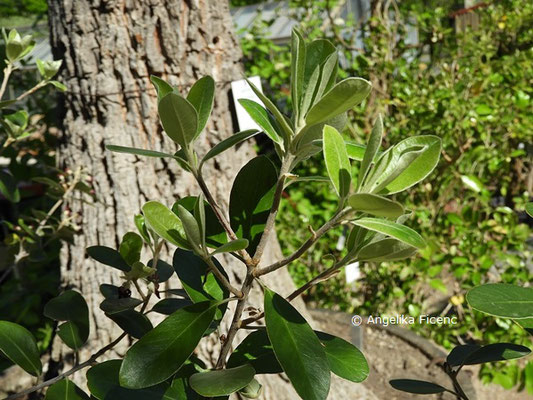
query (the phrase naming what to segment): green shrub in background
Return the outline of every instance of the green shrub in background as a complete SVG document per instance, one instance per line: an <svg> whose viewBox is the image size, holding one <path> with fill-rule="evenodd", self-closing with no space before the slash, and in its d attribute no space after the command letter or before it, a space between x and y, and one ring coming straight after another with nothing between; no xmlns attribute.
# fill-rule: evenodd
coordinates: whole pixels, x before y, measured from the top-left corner
<svg viewBox="0 0 533 400"><path fill-rule="evenodd" d="M479 25L458 35L450 23L453 4L438 2L407 1L389 3L401 16L399 25L382 9L376 9L370 20L360 23L366 39L361 49L352 35L359 21L336 21L335 34L328 33L345 57L346 72L368 78L376 89L366 102L366 113L353 112L346 135L363 144L378 111L384 113L385 143L416 134L435 134L443 140L443 156L436 170L421 190L401 198L414 213L426 237L431 237L430 244L417 259L399 262L361 265L365 279L355 285L346 285L342 277L315 288L305 299L321 307L333 307L348 311L364 309L368 314L423 313L453 313L459 317L460 324L429 329L420 325L414 328L449 348L459 340L466 343L475 340L521 342L529 342L520 329L507 320L490 318L469 309L464 302L464 293L473 286L489 282L501 282L526 285L532 280L532 251L526 242L532 232L523 219L525 205L532 193L532 122L531 104L533 71L530 67L532 35L533 5L519 1L502 1L477 9L474 13L480 17ZM281 246L288 252L296 248L307 231L294 229L302 221L314 227L319 226L334 212L334 195L324 183L305 183L289 186L281 224L291 228L290 234L280 234ZM247 70L263 77L267 83L276 82L288 72L288 65L283 52L269 51L258 24L251 34L242 37ZM293 14L302 17L306 37L320 37L324 16L321 10L335 8L337 1L315 3L293 2ZM306 280L321 268L321 257L331 253L339 257L333 233L331 239L290 269L297 284ZM530 361L525 369L512 363L482 367L482 377L509 388L525 380L525 372L533 368ZM405 38L407 18L416 21L419 31L419 45L414 46L390 38L396 34ZM298 173L323 176L326 172L322 160L312 159L303 163ZM439 301L431 303L435 298L440 293ZM325 205L324 212L317 204Z"/></svg>

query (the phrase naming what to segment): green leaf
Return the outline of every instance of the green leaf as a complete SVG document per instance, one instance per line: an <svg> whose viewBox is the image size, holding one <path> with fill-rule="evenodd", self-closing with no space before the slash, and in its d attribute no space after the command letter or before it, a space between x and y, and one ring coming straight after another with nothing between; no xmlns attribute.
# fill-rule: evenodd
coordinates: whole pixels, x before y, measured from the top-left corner
<svg viewBox="0 0 533 400"><path fill-rule="evenodd" d="M370 214L381 217L392 218L396 218L404 214L405 210L401 204L386 198L374 194L366 193L359 193L349 196L348 203L354 210Z"/></svg>
<svg viewBox="0 0 533 400"><path fill-rule="evenodd" d="M472 175L461 175L461 180L466 187L471 190L477 193L481 192L484 188L484 186L482 182L476 177Z"/></svg>
<svg viewBox="0 0 533 400"><path fill-rule="evenodd" d="M349 193L351 178L351 165L346 150L345 144L343 139L339 132L333 127L326 125L323 130L323 145L324 157L328 174L339 197L344 198Z"/></svg>
<svg viewBox="0 0 533 400"><path fill-rule="evenodd" d="M137 311L130 309L124 311L112 314L105 314L123 330L134 338L139 339L143 336L148 332L153 329L151 321L143 314Z"/></svg>
<svg viewBox="0 0 533 400"><path fill-rule="evenodd" d="M157 281L160 283L168 281L168 279L170 279L174 273L174 268L169 264L164 261L160 260L159 259L157 265L156 269L157 277ZM153 261L154 260L150 260L148 263L148 267L152 267Z"/></svg>
<svg viewBox="0 0 533 400"><path fill-rule="evenodd" d="M156 89L157 90L158 100L159 101L166 95L172 92L173 92L174 88L172 86L162 79L154 75L150 75L150 80Z"/></svg>
<svg viewBox="0 0 533 400"><path fill-rule="evenodd" d="M247 364L238 367L219 370L213 370L205 372L197 373L191 376L189 380L190 385L195 391L203 396L208 397L220 396L232 394L248 385L254 377L255 371L251 365Z"/></svg>
<svg viewBox="0 0 533 400"><path fill-rule="evenodd" d="M0 193L9 201L13 203L18 203L20 200L20 192L19 192L16 179L9 173L8 173L0 169Z"/></svg>
<svg viewBox="0 0 533 400"><path fill-rule="evenodd" d="M185 363L196 347L213 320L219 302L201 302L178 310L145 335L136 343L127 352L120 369L120 383L122 387L137 389L144 388L155 385L164 381L170 377Z"/></svg>
<svg viewBox="0 0 533 400"><path fill-rule="evenodd" d="M0 101L0 109L7 107L12 104L16 103L16 99L13 99L9 100L4 100Z"/></svg>
<svg viewBox="0 0 533 400"><path fill-rule="evenodd" d="M145 219L143 215L142 214L138 214L134 216L134 222L136 226L144 241L149 244L152 242L148 231L146 227Z"/></svg>
<svg viewBox="0 0 533 400"><path fill-rule="evenodd" d="M533 202L531 202L526 204L525 209L527 213L530 217L533 217Z"/></svg>
<svg viewBox="0 0 533 400"><path fill-rule="evenodd" d="M131 154L150 157L161 158L175 158L174 155L162 152L144 149L135 148L115 145L105 145L106 149L110 151L121 153Z"/></svg>
<svg viewBox="0 0 533 400"><path fill-rule="evenodd" d="M462 360L462 364L467 365L472 365L500 361L509 360L523 357L528 355L532 352L530 349L524 346L510 343L494 343L478 348L470 353Z"/></svg>
<svg viewBox="0 0 533 400"><path fill-rule="evenodd" d="M323 122L351 109L363 101L367 97L371 90L371 83L361 78L348 78L338 83L317 102L309 111L306 117L306 125L312 125Z"/></svg>
<svg viewBox="0 0 533 400"><path fill-rule="evenodd" d="M483 346L477 345L472 345L466 344L468 345L459 345L453 348L451 352L447 355L446 362L447 364L453 367L463 365L467 358L471 354Z"/></svg>
<svg viewBox="0 0 533 400"><path fill-rule="evenodd" d="M205 155L200 164L201 167L205 162L232 147L240 143L249 138L253 137L260 132L255 129L250 129L252 130L247 130L234 134L220 142L216 145Z"/></svg>
<svg viewBox="0 0 533 400"><path fill-rule="evenodd" d="M270 117L266 109L259 104L254 101L247 99L238 99L239 102L247 112L254 121L260 126L268 137L274 142L279 144L283 147L283 141L278 134L275 129L270 120Z"/></svg>
<svg viewBox="0 0 533 400"><path fill-rule="evenodd" d="M388 220L373 218L360 218L351 222L356 225L372 231L378 232L396 239L402 242L417 248L420 249L424 248L426 244L420 235L415 231L403 225Z"/></svg>
<svg viewBox="0 0 533 400"><path fill-rule="evenodd" d="M447 389L435 383L417 380L405 379L397 379L393 380L388 381L392 387L398 390L410 393L421 394L429 394L442 393L448 390Z"/></svg>
<svg viewBox="0 0 533 400"><path fill-rule="evenodd" d="M282 129L287 137L292 137L294 132L283 115L272 102L272 101L265 96L252 82L247 79L246 80L254 93L258 96L261 101L265 106L273 115L275 119Z"/></svg>
<svg viewBox="0 0 533 400"><path fill-rule="evenodd" d="M201 244L202 248L206 249L206 240L205 236L206 230L206 218L205 205L205 201L203 193L201 193L197 198L194 206L194 210L193 214L198 226L200 233ZM185 208L186 212L188 210Z"/></svg>
<svg viewBox="0 0 533 400"><path fill-rule="evenodd" d="M252 399L256 399L260 397L262 393L263 389L262 385L254 378L248 385L239 391L239 394L244 397Z"/></svg>
<svg viewBox="0 0 533 400"><path fill-rule="evenodd" d="M209 269L207 265L200 257L189 251L178 249L174 252L173 262L173 266L188 296L194 303L198 303L212 300L219 301L226 299L229 295L229 291L220 283ZM227 306L227 303L222 303L216 313L215 319L220 321ZM221 271L224 276L228 277L221 265L215 258L211 258L217 268Z"/></svg>
<svg viewBox="0 0 533 400"><path fill-rule="evenodd" d="M114 249L104 246L91 246L86 249L88 255L95 260L105 265L107 265L122 271L127 272L132 269L122 257L120 253Z"/></svg>
<svg viewBox="0 0 533 400"><path fill-rule="evenodd" d="M147 225L161 237L172 244L185 248L191 248L188 242L185 238L185 232L181 221L167 206L155 201L148 201L142 208L142 209Z"/></svg>
<svg viewBox="0 0 533 400"><path fill-rule="evenodd" d="M189 305L194 304L190 300L186 299L167 298L162 300L155 304L151 311L166 315L169 315L182 308Z"/></svg>
<svg viewBox="0 0 533 400"><path fill-rule="evenodd" d="M191 212L190 212L182 206L178 204L177 208L178 214L179 219L181 220L186 237L190 246L196 250L200 254L202 246L205 240L202 234L201 229L197 221Z"/></svg>
<svg viewBox="0 0 533 400"><path fill-rule="evenodd" d="M140 260L141 252L143 245L143 241L142 237L137 234L133 232L127 232L123 237L119 247L119 252L122 257L126 262L130 266L136 262Z"/></svg>
<svg viewBox="0 0 533 400"><path fill-rule="evenodd" d="M381 145L383 132L383 123L381 115L378 115L378 117L371 132L361 165L359 172L358 181L358 189L362 185L371 165L375 158L378 152Z"/></svg>
<svg viewBox="0 0 533 400"><path fill-rule="evenodd" d="M248 253L253 254L261 238L268 215L273 203L275 189L278 178L276 169L270 160L264 156L259 156L249 161L239 172L236 177L231 190L229 212L231 225L238 238L243 238L249 240Z"/></svg>
<svg viewBox="0 0 533 400"><path fill-rule="evenodd" d="M316 66L309 79L301 97L300 111L299 112L302 117L300 118L303 120L305 115L309 109L312 105L316 91L316 87L318 83L320 76L320 66Z"/></svg>
<svg viewBox="0 0 533 400"><path fill-rule="evenodd" d="M340 377L356 383L362 382L368 377L369 369L366 359L359 349L350 343L342 339L326 333L315 331L320 341L324 344L326 354L331 372Z"/></svg>
<svg viewBox="0 0 533 400"><path fill-rule="evenodd" d="M337 50L333 44L328 40L323 39L313 40L313 41L306 45L305 70L303 87L305 92L313 90L314 94L311 105L322 97L323 93L329 90L335 84L337 60ZM318 79L319 84L312 86L312 75L317 67L320 71ZM302 107L302 115L306 114L307 110Z"/></svg>
<svg viewBox="0 0 533 400"><path fill-rule="evenodd" d="M404 140L406 148L411 143L425 146L423 151L418 156L415 160L411 162L407 168L386 186L387 193L396 193L404 190L416 184L426 178L434 169L438 163L442 146L442 142L440 138L436 136L427 135L425 136L418 136L413 138L409 138Z"/></svg>
<svg viewBox="0 0 533 400"><path fill-rule="evenodd" d="M71 381L65 378L55 383L49 387L46 393L44 400L89 400L89 396L85 393L77 386Z"/></svg>
<svg viewBox="0 0 533 400"><path fill-rule="evenodd" d="M225 231L211 207L207 202L204 201L206 225L205 231L206 239L206 243L209 247L216 248L227 242L227 236ZM177 214L178 205L182 206L190 212L194 212L195 205L197 201L197 196L186 196L177 201L172 207L172 211Z"/></svg>
<svg viewBox="0 0 533 400"><path fill-rule="evenodd" d="M195 137L196 137L202 132L206 125L213 108L215 89L215 82L211 76L205 76L194 83L187 96L187 100L192 104L196 111L198 116L198 124Z"/></svg>
<svg viewBox="0 0 533 400"><path fill-rule="evenodd" d="M513 321L515 322L527 332L531 335L533 336L533 317L529 318L525 318L516 320Z"/></svg>
<svg viewBox="0 0 533 400"><path fill-rule="evenodd" d="M67 290L58 296L52 299L45 305L43 313L49 318L56 320L67 322L59 326L58 334L66 345L75 350L79 349L87 340L89 335L89 313L87 303L81 294L72 290Z"/></svg>
<svg viewBox="0 0 533 400"><path fill-rule="evenodd" d="M53 85L56 88L62 92L68 91L67 90L67 86L60 82L55 80L51 80L46 83Z"/></svg>
<svg viewBox="0 0 533 400"><path fill-rule="evenodd" d="M176 93L172 92L164 96L159 102L158 110L162 125L165 131L169 137L183 148L187 148L189 144L193 141L196 136L198 125L198 115L196 110L190 102Z"/></svg>
<svg viewBox="0 0 533 400"><path fill-rule="evenodd" d="M142 300L129 297L125 298L111 299L105 299L100 305L101 310L108 314L113 314L117 313L134 308L141 304L142 304Z"/></svg>
<svg viewBox="0 0 533 400"><path fill-rule="evenodd" d="M25 328L17 324L7 321L0 321L0 350L7 358L33 376L39 376L42 371L42 365L40 359L38 350L35 339L31 333Z"/></svg>
<svg viewBox="0 0 533 400"><path fill-rule="evenodd" d="M499 317L516 319L533 317L533 288L527 288L509 284L500 283L498 284L488 284L479 286L472 289L466 294L466 299L472 308L487 314Z"/></svg>
<svg viewBox="0 0 533 400"><path fill-rule="evenodd" d="M249 243L248 240L244 239L236 239L225 244L218 248L213 252L210 254L213 255L218 254L226 252L236 252L247 248Z"/></svg>
<svg viewBox="0 0 533 400"><path fill-rule="evenodd" d="M246 364L252 365L256 371L256 374L277 374L283 372L283 370L276 357L269 339L266 330L262 329L250 333L236 348L228 360L227 365L230 368Z"/></svg>
<svg viewBox="0 0 533 400"><path fill-rule="evenodd" d="M120 386L119 381L119 372L122 364L122 360L109 360L96 365L90 368L87 372L87 385L93 397L99 400L166 400L164 395L169 385L166 383L156 385L139 390L128 389Z"/></svg>
<svg viewBox="0 0 533 400"><path fill-rule="evenodd" d="M268 289L265 289L264 308L267 333L276 356L296 391L305 400L326 400L330 385L330 370L327 357L323 346L310 326L296 309L282 297Z"/></svg>
<svg viewBox="0 0 533 400"><path fill-rule="evenodd" d="M291 97L295 115L297 121L300 114L299 107L301 100L301 96L303 92L303 86L306 61L306 44L300 32L295 27L291 34L291 77L290 81L291 91Z"/></svg>

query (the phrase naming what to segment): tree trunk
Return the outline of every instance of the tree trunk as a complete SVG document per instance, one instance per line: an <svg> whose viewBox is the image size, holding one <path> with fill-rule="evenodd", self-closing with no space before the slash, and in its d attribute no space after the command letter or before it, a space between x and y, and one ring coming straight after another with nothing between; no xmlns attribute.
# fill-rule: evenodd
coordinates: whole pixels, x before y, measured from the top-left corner
<svg viewBox="0 0 533 400"><path fill-rule="evenodd" d="M52 45L55 57L65 60L60 80L69 87L64 97L63 136L58 155L60 167L73 169L81 165L92 175L97 202L89 204L86 197L73 200L68 206L72 213L79 215L80 232L72 243L63 247L61 255L61 274L65 286L82 292L90 309L91 334L88 343L79 353L82 361L120 334L121 330L98 309L102 298L98 288L101 283L119 283L118 273L86 257L86 246L104 245L116 248L122 236L129 230L134 230L133 217L147 200L157 200L170 206L180 196L200 193L190 174L182 172L175 163L105 151L106 143L171 152L177 151L175 144L163 134L157 115L156 93L149 80L151 74L162 77L185 93L197 79L207 74L215 78L217 92L212 117L199 141L201 155L218 142L234 132L229 103L230 81L242 78L241 52L232 28L233 24L226 1L195 0L52 0L48 3ZM254 153L250 144L244 144L235 151L228 151L220 156L205 169L206 181L222 204L227 204L232 181L238 170ZM296 395L286 380L278 376L263 376L259 379L265 386L265 399L296 399ZM73 364L73 354L55 338L48 369L60 372ZM286 295L295 288L285 270L265 280L274 290ZM212 340L201 347L200 355L205 361L213 363L220 348L218 338L211 336ZM244 267L230 258L221 260L231 279L243 276ZM274 237L265 255L265 263L281 256L279 246ZM99 361L122 355L128 343L124 341ZM251 296L252 304L262 307L262 292L256 287ZM70 378L84 387L85 372L81 372ZM332 389L334 399L349 398ZM359 393L355 384L343 393Z"/></svg>

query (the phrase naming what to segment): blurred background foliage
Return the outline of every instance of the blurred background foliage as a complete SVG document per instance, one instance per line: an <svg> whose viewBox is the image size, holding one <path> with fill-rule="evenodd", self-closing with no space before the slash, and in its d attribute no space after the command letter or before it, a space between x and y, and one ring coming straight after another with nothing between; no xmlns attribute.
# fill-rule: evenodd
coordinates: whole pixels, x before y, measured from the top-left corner
<svg viewBox="0 0 533 400"><path fill-rule="evenodd" d="M379 112L383 113L386 133L384 147L412 135L433 134L443 138L443 151L439 167L416 189L400 196L414 213L410 223L431 243L418 257L402 262L360 265L361 279L348 284L342 275L313 288L305 300L312 305L365 315L428 314L458 316L459 324L451 326L411 326L418 332L448 348L458 343L506 341L531 345L530 338L517 326L506 320L484 316L471 310L464 301L464 293L473 286L489 282L503 282L529 286L533 277L533 255L531 243L531 230L524 212L525 203L533 195L533 116L531 103L533 76L531 65L533 37L533 3L516 0L485 3L465 10L463 2L406 0L399 2L370 1L370 18L357 20L353 16L343 19L334 14L341 1L289 1L290 16L299 22L306 38L326 37L333 41L344 57L342 68L347 76L360 76L372 81L374 89L368 101L352 112L345 138L364 144L373 122ZM308 226L319 227L335 212L335 195L326 184L307 182L290 186L286 192L278 232L282 248L288 256L308 237ZM240 34L247 74L262 76L266 93L273 94L280 85L284 85L283 93L288 95L289 55L284 46L268 39L269 28L277 20L257 18L252 29ZM329 240L321 242L303 258L289 267L297 286L304 283L328 266L326 255L342 256L342 250L337 249L339 231L330 233ZM533 364L485 365L481 371L482 378L507 387L526 386L532 394ZM297 172L302 175L327 175L323 163L318 157L308 160ZM417 26L418 43L407 40L410 26ZM277 95L278 106L287 106L287 98Z"/></svg>

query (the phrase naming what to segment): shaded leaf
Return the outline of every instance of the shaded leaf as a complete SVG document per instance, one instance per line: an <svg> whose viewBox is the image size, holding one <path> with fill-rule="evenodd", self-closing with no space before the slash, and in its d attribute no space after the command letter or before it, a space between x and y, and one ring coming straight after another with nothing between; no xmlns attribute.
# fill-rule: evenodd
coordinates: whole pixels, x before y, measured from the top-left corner
<svg viewBox="0 0 533 400"><path fill-rule="evenodd" d="M143 314L139 312L132 309L129 309L124 311L112 314L107 314L105 315L114 322L124 331L133 337L139 339L143 336L148 332L153 329L151 321Z"/></svg>
<svg viewBox="0 0 533 400"><path fill-rule="evenodd" d="M128 350L121 366L119 378L121 386L128 388L139 389L155 385L164 381L174 374L185 363L196 347L213 320L219 302L201 302L182 308L171 315L144 336Z"/></svg>
<svg viewBox="0 0 533 400"><path fill-rule="evenodd" d="M135 148L115 145L105 145L106 149L114 152L130 154L142 156L160 158L175 158L175 156L171 154L166 153L152 150Z"/></svg>
<svg viewBox="0 0 533 400"><path fill-rule="evenodd" d="M86 249L88 255L95 260L105 265L107 265L122 271L127 272L131 270L131 268L122 257L118 251L109 247L105 246L91 246Z"/></svg>
<svg viewBox="0 0 533 400"><path fill-rule="evenodd" d="M247 386L252 380L255 374L254 368L249 363L238 367L218 370L213 370L205 372L197 373L191 376L189 380L190 385L195 391L203 396L210 397L228 395L233 393Z"/></svg>
<svg viewBox="0 0 533 400"><path fill-rule="evenodd" d="M43 313L49 318L60 321L68 321L59 326L57 333L66 345L75 350L79 349L87 341L89 334L89 315L87 303L81 294L72 290L67 290L58 296L52 299L45 305Z"/></svg>
<svg viewBox="0 0 533 400"><path fill-rule="evenodd" d="M380 239L382 240L371 241L370 243L363 245L357 255L357 261L378 262L398 260L407 258L412 256L417 252L416 248L403 242L390 238Z"/></svg>
<svg viewBox="0 0 533 400"><path fill-rule="evenodd" d="M151 311L166 315L169 315L178 310L186 306L193 304L191 300L187 299L182 299L168 298L158 301L154 306Z"/></svg>
<svg viewBox="0 0 533 400"><path fill-rule="evenodd" d="M268 215L273 203L275 189L278 177L276 169L270 160L264 156L259 156L249 161L239 172L236 177L231 190L229 211L231 226L238 237L249 240L248 253L253 254L261 238Z"/></svg>
<svg viewBox="0 0 533 400"><path fill-rule="evenodd" d="M171 85L162 79L154 75L150 75L150 80L156 89L158 98L158 101L162 99L163 97L169 93L171 93L174 89Z"/></svg>
<svg viewBox="0 0 533 400"><path fill-rule="evenodd" d="M241 342L233 352L228 360L227 365L230 368L249 363L249 364L253 366L257 374L277 374L283 372L283 370L276 357L266 331L267 330L262 329L252 332Z"/></svg>
<svg viewBox="0 0 533 400"><path fill-rule="evenodd" d="M49 387L46 393L44 400L89 400L89 396L71 381L65 378L55 383Z"/></svg>
<svg viewBox="0 0 533 400"><path fill-rule="evenodd" d="M359 172L358 183L358 188L361 186L369 170L371 165L375 158L378 152L381 145L383 133L383 122L382 118L380 114L375 122L368 141L368 144L365 150L364 155Z"/></svg>
<svg viewBox="0 0 533 400"><path fill-rule="evenodd" d="M392 387L398 390L410 393L421 394L430 394L441 393L447 391L447 389L435 383L417 380L405 379L397 379L389 381L389 382Z"/></svg>
<svg viewBox="0 0 533 400"><path fill-rule="evenodd" d="M142 304L142 300L129 297L126 298L106 299L100 304L100 309L108 314L113 314L117 313L134 308L141 304Z"/></svg>
<svg viewBox="0 0 533 400"><path fill-rule="evenodd" d="M481 348L481 345L473 345L468 344L464 345L459 345L453 348L451 352L448 355L446 359L447 364L453 367L462 365L466 360L470 354Z"/></svg>
<svg viewBox="0 0 533 400"><path fill-rule="evenodd" d="M42 365L40 359L38 350L35 339L31 333L25 328L17 324L7 321L0 321L0 350L7 358L33 376L39 376L42 371Z"/></svg>
<svg viewBox="0 0 533 400"><path fill-rule="evenodd" d="M468 365L472 365L500 361L509 360L523 357L528 355L532 352L530 349L524 346L510 343L494 343L482 347L472 352L464 359L463 364Z"/></svg>
<svg viewBox="0 0 533 400"><path fill-rule="evenodd" d="M330 371L327 357L323 346L312 329L296 309L282 297L265 288L264 306L266 329L276 357L298 394L306 400L326 400L329 391L330 381Z"/></svg>
<svg viewBox="0 0 533 400"><path fill-rule="evenodd" d="M11 174L4 171L0 169L0 193L9 201L13 203L18 203L20 200L20 193L17 186L17 182L15 178Z"/></svg>

